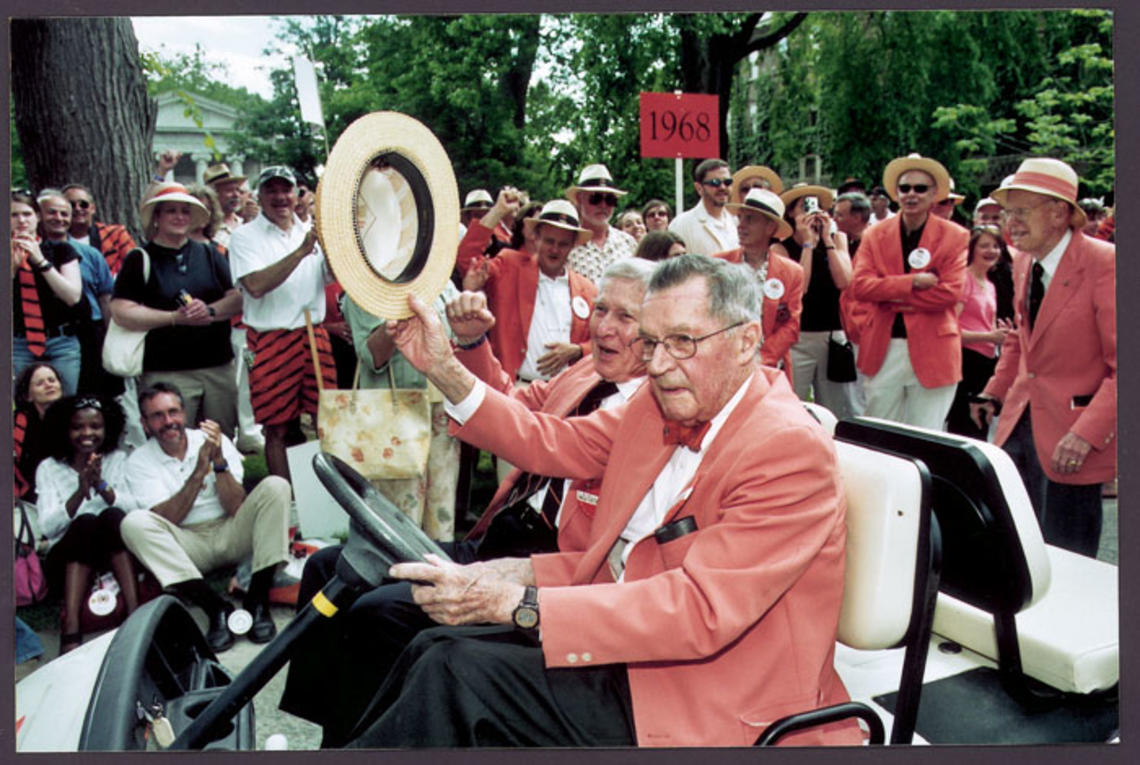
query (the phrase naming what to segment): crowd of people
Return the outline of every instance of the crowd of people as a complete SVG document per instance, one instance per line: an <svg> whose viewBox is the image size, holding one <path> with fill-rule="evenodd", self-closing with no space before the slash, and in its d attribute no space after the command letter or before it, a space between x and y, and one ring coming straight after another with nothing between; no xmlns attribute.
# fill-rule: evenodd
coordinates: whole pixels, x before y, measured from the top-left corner
<svg viewBox="0 0 1140 765"><path fill-rule="evenodd" d="M235 642L227 618L235 606L208 587L203 574L246 560L252 573L242 604L252 615L251 640L265 643L276 633L266 603L275 570L288 558L291 489L286 447L304 440L302 417L316 418L318 387L414 387L437 390L429 464L421 478L374 483L453 558L393 567L391 582L358 599L338 621L320 625L291 663L282 708L323 725L325 745L748 745L762 720L847 697L831 663L843 573L844 503L833 446L799 401L815 401L841 418L864 415L994 441L1013 453L1048 542L1095 556L1100 530L1102 484L1115 480L1115 278L1111 215L1100 200L1078 199L1078 176L1058 159L1028 159L962 221L965 199L940 161L913 153L888 162L878 185L785 183L772 168L707 159L693 170L696 205L677 214L661 198L617 208L629 196L604 164L587 164L559 198L541 202L511 185L464 195L454 279L431 305L412 297L413 319L385 322L343 293L317 240L312 193L287 166L268 166L253 183L218 163L195 188L164 180L177 157L167 153L140 205L145 244L137 248L123 227L97 221L94 197L84 185L12 195L17 494L38 506L52 579L64 598L62 650L81 643L77 613L94 573L113 571L129 613L138 603L136 567L148 569L161 586L207 612L209 646L220 652ZM497 456L501 484L470 535L455 538L460 440ZM124 380L102 371L97 348L111 321L148 334L141 376ZM305 568L299 603L306 604L333 574L339 546L316 553ZM792 735L797 743L857 743L853 724ZM263 451L270 476L247 492L240 452Z"/></svg>

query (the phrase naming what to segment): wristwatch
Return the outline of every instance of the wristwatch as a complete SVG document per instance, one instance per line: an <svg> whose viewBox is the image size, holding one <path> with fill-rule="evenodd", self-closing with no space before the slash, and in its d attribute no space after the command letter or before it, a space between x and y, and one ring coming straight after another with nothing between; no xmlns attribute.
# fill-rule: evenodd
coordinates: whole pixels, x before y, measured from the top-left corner
<svg viewBox="0 0 1140 765"><path fill-rule="evenodd" d="M216 474L224 472L228 470L228 462L224 459L213 463L213 470Z"/></svg>
<svg viewBox="0 0 1140 765"><path fill-rule="evenodd" d="M532 630L537 629L539 622L537 587L533 586L526 586L523 597L512 613L512 621L515 627L524 630Z"/></svg>

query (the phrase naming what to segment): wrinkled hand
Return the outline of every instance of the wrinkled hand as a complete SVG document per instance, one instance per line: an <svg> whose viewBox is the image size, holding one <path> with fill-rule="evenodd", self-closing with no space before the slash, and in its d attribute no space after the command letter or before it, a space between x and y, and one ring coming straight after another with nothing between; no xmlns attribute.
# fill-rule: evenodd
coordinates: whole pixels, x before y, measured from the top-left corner
<svg viewBox="0 0 1140 765"><path fill-rule="evenodd" d="M564 367L580 358L583 354L581 347L571 343L546 343L547 352L538 358L536 363L539 372L543 375L548 377L553 375Z"/></svg>
<svg viewBox="0 0 1140 765"><path fill-rule="evenodd" d="M969 414L970 418L979 429L987 429L995 414L995 406L989 401L978 403L969 403Z"/></svg>
<svg viewBox="0 0 1140 765"><path fill-rule="evenodd" d="M413 294L408 294L408 303L414 314L411 318L388 322L385 331L392 337L401 353L417 370L430 376L430 370L441 367L454 356L448 336L436 311Z"/></svg>
<svg viewBox="0 0 1140 765"><path fill-rule="evenodd" d="M524 586L498 577L482 563L460 565L428 554L426 563L399 563L390 568L389 575L394 578L412 580L412 598L432 620L445 625L456 625L480 623L510 624L512 612L524 595Z"/></svg>
<svg viewBox="0 0 1140 765"><path fill-rule="evenodd" d="M189 305L181 305L178 310L182 324L193 326L205 326L213 323L213 317L210 316L206 303L200 299L194 297Z"/></svg>
<svg viewBox="0 0 1140 765"><path fill-rule="evenodd" d="M488 308L486 297L482 292L472 291L464 291L446 305L446 316L458 343L467 344L475 342L494 326L495 318Z"/></svg>
<svg viewBox="0 0 1140 765"><path fill-rule="evenodd" d="M473 292L482 290L489 278L489 262L486 260L483 261L469 269L463 276L462 284L463 290Z"/></svg>
<svg viewBox="0 0 1140 765"><path fill-rule="evenodd" d="M1070 430L1060 440L1054 449L1051 461L1053 470L1063 475L1073 474L1080 471L1091 448L1091 444Z"/></svg>
<svg viewBox="0 0 1140 765"><path fill-rule="evenodd" d="M939 280L937 274L925 271L914 274L912 280L912 286L914 290L923 290L933 288L939 284Z"/></svg>

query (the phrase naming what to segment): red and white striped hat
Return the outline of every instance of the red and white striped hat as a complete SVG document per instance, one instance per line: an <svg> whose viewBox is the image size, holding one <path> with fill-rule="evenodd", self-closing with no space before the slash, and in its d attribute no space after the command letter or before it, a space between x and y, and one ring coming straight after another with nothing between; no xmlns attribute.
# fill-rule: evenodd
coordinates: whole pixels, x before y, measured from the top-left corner
<svg viewBox="0 0 1140 765"><path fill-rule="evenodd" d="M1007 206L1006 197L1010 190L1022 190L1055 198L1068 202L1072 210L1070 226L1080 228L1086 223L1086 216L1077 203L1079 181L1076 173L1071 166L1064 162L1053 158L1031 158L1023 161L1014 174L1003 181L1000 187L992 192L991 196L1003 207Z"/></svg>
<svg viewBox="0 0 1140 765"><path fill-rule="evenodd" d="M151 196L142 202L140 209L140 216L144 231L148 236L156 206L163 202L182 202L191 205L191 228L198 228L205 225L210 217L210 213L200 200L189 194L185 186L179 183L168 182L156 185Z"/></svg>

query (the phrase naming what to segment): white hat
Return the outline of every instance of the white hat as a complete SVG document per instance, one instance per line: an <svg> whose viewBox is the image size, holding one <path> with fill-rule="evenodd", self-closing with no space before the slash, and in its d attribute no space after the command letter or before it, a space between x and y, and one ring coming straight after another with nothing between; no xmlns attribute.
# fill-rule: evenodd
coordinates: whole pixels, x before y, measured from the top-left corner
<svg viewBox="0 0 1140 765"><path fill-rule="evenodd" d="M460 212L475 209L481 209L490 208L493 204L493 199L487 190L480 188L471 190L466 196L463 207Z"/></svg>
<svg viewBox="0 0 1140 765"><path fill-rule="evenodd" d="M612 177L604 164L592 164L586 166L580 173L577 184L569 186L564 193L571 202L577 203L576 196L578 192L586 191L609 192L617 196L623 196L629 193L614 186Z"/></svg>
<svg viewBox="0 0 1140 765"><path fill-rule="evenodd" d="M525 232L529 236L533 236L536 228L539 224L545 224L578 233L574 245L581 245L590 239L591 235L590 231L581 227L576 206L565 200L557 199L548 202L544 205L538 215L527 218L523 223Z"/></svg>
<svg viewBox="0 0 1140 765"><path fill-rule="evenodd" d="M974 216L977 216L980 211L983 207L992 206L1001 207L1000 203L995 199L991 197L986 197L979 200L976 204L974 210Z"/></svg>
<svg viewBox="0 0 1140 765"><path fill-rule="evenodd" d="M1076 172L1065 162L1051 158L1031 158L1023 161L1013 175L1002 181L1001 187L990 194L1005 208L1006 196L1010 190L1021 190L1048 196L1068 202L1072 210L1070 226L1080 228L1087 222L1087 216L1077 203L1078 186L1079 182Z"/></svg>
<svg viewBox="0 0 1140 765"><path fill-rule="evenodd" d="M736 210L746 208L756 211L777 222L778 226L774 236L779 239L785 239L793 234L793 229L784 218L785 205L780 196L770 190L758 187L751 188L742 203L728 203L725 207Z"/></svg>
<svg viewBox="0 0 1140 765"><path fill-rule="evenodd" d="M161 202L183 202L191 205L191 227L196 229L205 225L210 220L210 213L200 200L188 193L187 189L182 184L169 182L157 185L152 195L141 203L140 210L140 216L144 232L148 232L151 226L156 205Z"/></svg>

